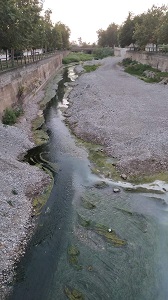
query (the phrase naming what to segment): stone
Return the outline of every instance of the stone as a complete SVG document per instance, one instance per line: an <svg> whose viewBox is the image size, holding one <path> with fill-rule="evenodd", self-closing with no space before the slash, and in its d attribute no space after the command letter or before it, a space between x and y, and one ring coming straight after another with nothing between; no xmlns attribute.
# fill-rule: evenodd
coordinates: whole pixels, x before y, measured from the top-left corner
<svg viewBox="0 0 168 300"><path fill-rule="evenodd" d="M127 175L123 173L123 174L120 175L120 177L124 180L125 180L127 179Z"/></svg>
<svg viewBox="0 0 168 300"><path fill-rule="evenodd" d="M119 188L115 188L114 187L113 192L116 193L120 192L120 189Z"/></svg>

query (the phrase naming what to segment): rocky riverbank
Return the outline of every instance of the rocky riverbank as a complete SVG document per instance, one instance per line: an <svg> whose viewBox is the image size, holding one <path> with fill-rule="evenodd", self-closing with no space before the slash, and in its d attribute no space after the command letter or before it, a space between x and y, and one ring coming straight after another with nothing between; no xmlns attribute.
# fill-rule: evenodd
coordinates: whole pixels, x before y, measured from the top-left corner
<svg viewBox="0 0 168 300"><path fill-rule="evenodd" d="M168 85L146 83L139 79L124 72L123 68L117 64L122 58L110 57L102 60L102 64L96 71L83 74L76 81L77 84L71 92L69 97L70 105L66 113L67 121L77 137L100 144L106 154L116 159L116 167L120 174L124 172L127 176L138 175L150 175L156 173L168 171L168 128L167 124L168 98Z"/></svg>
<svg viewBox="0 0 168 300"><path fill-rule="evenodd" d="M32 138L31 127L31 122L36 116L38 112L38 103L44 96L42 90L30 99L28 99L24 105L24 116L21 117L15 126L5 126L0 122L0 126L0 197L1 202L0 207L0 224L1 222L0 232L0 299L3 300L9 291L8 283L13 280L14 265L20 256L24 254L25 247L28 240L31 236L35 225L33 214L32 200L34 196L40 195L51 181L50 176L35 166L31 166L27 163L22 162L21 159L28 149L32 148L35 145Z"/></svg>

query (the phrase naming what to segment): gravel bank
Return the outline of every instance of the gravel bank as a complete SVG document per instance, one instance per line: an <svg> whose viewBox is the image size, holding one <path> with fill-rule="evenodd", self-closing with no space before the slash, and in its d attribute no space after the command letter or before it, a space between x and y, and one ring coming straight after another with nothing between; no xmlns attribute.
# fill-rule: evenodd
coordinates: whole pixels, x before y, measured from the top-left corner
<svg viewBox="0 0 168 300"><path fill-rule="evenodd" d="M34 144L31 140L31 120L35 118L38 112L38 101L42 99L44 93L40 92L38 94L24 105L25 114L24 115L15 126L5 126L0 123L0 187L1 185L0 194L0 244L0 300L5 299L5 296L8 291L6 283L13 279L14 262L23 254L26 243L29 237L31 236L34 223L32 216L32 209L31 200L34 195L38 195L50 181L49 176L37 167L33 167L28 164L19 161L18 157L34 146Z"/></svg>
<svg viewBox="0 0 168 300"><path fill-rule="evenodd" d="M168 169L168 86L166 85L145 83L139 79L124 72L123 68L117 65L121 58L111 57L102 60L102 65L94 72L82 74L76 81L78 83L71 92L69 97L70 105L66 113L68 116L67 120L71 128L78 137L104 145L105 150L107 154L118 159L117 169L129 175L138 174L149 174Z"/></svg>

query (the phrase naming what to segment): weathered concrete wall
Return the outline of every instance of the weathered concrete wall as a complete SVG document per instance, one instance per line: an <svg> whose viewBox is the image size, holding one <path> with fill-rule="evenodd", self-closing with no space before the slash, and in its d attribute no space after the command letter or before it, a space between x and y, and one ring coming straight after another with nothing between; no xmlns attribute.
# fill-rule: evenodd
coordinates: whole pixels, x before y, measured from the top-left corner
<svg viewBox="0 0 168 300"><path fill-rule="evenodd" d="M114 55L118 57L123 57L124 59L125 54L127 49L126 48L114 47Z"/></svg>
<svg viewBox="0 0 168 300"><path fill-rule="evenodd" d="M132 60L135 60L143 64L147 64L155 68L157 68L161 71L167 71L168 73L168 55L164 54L152 53L143 52L131 51L126 51L125 58L132 58Z"/></svg>
<svg viewBox="0 0 168 300"><path fill-rule="evenodd" d="M51 76L55 74L57 70L61 67L62 63L62 58L68 54L68 51L64 51L53 56L45 59L41 61L38 61L29 65L12 70L4 72L0 74L0 116L2 116L3 112L6 108L16 104L19 100L23 100L27 96L34 92L39 88L44 85Z"/></svg>

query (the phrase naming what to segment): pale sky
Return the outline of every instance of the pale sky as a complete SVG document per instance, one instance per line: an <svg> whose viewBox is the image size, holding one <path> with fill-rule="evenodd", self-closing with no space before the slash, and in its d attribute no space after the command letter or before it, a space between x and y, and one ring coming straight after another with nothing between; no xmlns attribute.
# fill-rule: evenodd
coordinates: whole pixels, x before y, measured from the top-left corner
<svg viewBox="0 0 168 300"><path fill-rule="evenodd" d="M124 22L128 15L129 10L136 15L144 12L151 8L153 4L160 6L163 4L168 5L168 0L139 0L135 1L131 0L104 0L100 1L100 5L98 1L90 0L85 0L81 1L77 0L64 0L60 1L49 0L45 0L44 5L44 9L50 8L52 11L52 19L53 23L60 21L66 25L70 28L71 32L70 40L78 41L78 38L81 37L83 42L88 42L92 43L97 41L97 36L96 31L100 29L106 29L110 23L115 23L120 25Z"/></svg>

